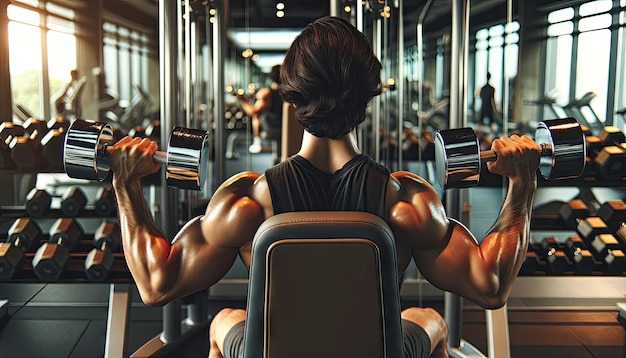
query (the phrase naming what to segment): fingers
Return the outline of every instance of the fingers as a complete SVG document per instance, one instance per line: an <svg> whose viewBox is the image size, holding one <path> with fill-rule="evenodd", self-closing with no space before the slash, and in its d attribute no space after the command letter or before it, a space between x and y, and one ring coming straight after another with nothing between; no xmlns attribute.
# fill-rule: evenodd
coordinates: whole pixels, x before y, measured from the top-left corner
<svg viewBox="0 0 626 358"><path fill-rule="evenodd" d="M153 152L157 150L158 146L156 142L147 138L134 137L126 136L114 144L113 148L117 150L117 149L126 148L131 150L134 148L142 151Z"/></svg>

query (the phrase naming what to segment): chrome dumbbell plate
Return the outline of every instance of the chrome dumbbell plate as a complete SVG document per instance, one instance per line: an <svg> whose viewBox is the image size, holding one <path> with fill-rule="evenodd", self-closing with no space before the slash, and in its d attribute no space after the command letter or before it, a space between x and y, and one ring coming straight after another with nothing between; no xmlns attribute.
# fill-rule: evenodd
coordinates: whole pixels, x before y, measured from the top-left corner
<svg viewBox="0 0 626 358"><path fill-rule="evenodd" d="M106 147L114 144L114 139L113 132L110 126L103 123L80 120L76 120L71 127L66 136L63 153L64 157L64 168L69 177L83 179L103 181L108 175L110 170L109 158L105 154Z"/></svg>

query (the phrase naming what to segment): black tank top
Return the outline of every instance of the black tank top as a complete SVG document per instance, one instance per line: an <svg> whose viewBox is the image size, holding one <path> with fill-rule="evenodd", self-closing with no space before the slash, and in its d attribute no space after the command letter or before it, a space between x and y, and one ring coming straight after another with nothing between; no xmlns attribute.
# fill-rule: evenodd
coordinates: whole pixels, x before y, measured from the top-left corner
<svg viewBox="0 0 626 358"><path fill-rule="evenodd" d="M271 196L274 214L296 211L355 211L368 212L385 219L385 195L390 173L389 169L377 163L368 156L360 154L349 161L339 170L332 174L326 173L318 169L303 157L295 155L269 169L265 173Z"/></svg>

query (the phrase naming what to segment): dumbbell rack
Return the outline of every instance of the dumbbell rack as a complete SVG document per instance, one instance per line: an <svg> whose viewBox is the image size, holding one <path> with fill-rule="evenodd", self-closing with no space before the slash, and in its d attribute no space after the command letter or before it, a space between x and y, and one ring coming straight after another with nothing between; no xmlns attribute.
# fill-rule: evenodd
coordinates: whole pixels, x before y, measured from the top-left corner
<svg viewBox="0 0 626 358"><path fill-rule="evenodd" d="M117 220L116 217L103 218L96 215L94 206L88 203L76 219L85 230L79 242L74 246L68 263L60 278L53 282L61 284L86 284L93 283L110 285L105 344L105 358L124 357L130 302L131 287L134 283L122 252L113 252L115 261L109 275L103 281L89 281L84 272L84 262L88 252L92 249L93 230L103 219ZM208 299L204 291L192 297L198 297L192 302L188 300L184 302L187 309L187 319L182 319L181 308L183 303L179 300L166 305L163 310L163 331L131 355L136 357L151 356L156 352L163 353L178 351L205 352L208 356L208 346L206 346L206 334L208 330L208 323L206 306ZM16 218L28 217L24 205L0 206L0 242L6 241L8 229ZM32 266L33 252L26 252L21 271L6 282L17 283L47 283L37 279ZM57 218L63 216L54 197L51 207L43 217L32 218L40 225L42 232L38 246L48 241L47 230ZM34 172L0 170L0 175L15 175L48 173L60 174L52 171L40 171ZM0 298L0 326L8 317L7 310L8 302ZM160 173L148 177L142 182L146 185L158 185L161 181ZM205 347L199 344L201 340ZM106 180L103 184L108 185Z"/></svg>

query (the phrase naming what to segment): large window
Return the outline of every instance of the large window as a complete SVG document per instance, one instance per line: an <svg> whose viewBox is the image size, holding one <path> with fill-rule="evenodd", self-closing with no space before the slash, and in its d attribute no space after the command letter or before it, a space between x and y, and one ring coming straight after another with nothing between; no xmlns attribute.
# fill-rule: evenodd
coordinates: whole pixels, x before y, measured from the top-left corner
<svg viewBox="0 0 626 358"><path fill-rule="evenodd" d="M134 97L138 95L137 87L147 91L149 78L148 67L149 65L148 60L150 55L154 56L156 54L150 52L156 45L150 42L149 34L145 31L130 28L126 26L107 21L103 23L104 42L103 55L104 67L104 71L106 78L106 85L111 89L118 94L119 98L122 102L130 103Z"/></svg>
<svg viewBox="0 0 626 358"><path fill-rule="evenodd" d="M74 14L73 10L45 1L30 0L12 1L7 10L9 21L8 31L9 39L9 55L12 96L12 102L23 107L34 116L42 118L51 118L50 98L64 82L70 82L70 71L76 68L76 43L75 30L73 22Z"/></svg>
<svg viewBox="0 0 626 358"><path fill-rule="evenodd" d="M569 115L576 114L592 124L598 121L605 122L608 117L614 117L607 110L609 96L624 92L620 81L616 81L616 88L609 88L609 77L611 66L616 66L617 75L623 77L623 59L624 45L614 40L611 27L617 25L615 19L620 19L619 32L623 42L623 10L620 17L614 17L611 13L613 6L613 0L598 0L584 3L577 7L569 7L548 13L548 22L545 83L546 94L552 97L560 107L564 107ZM580 100L586 98L591 100L588 106L580 106ZM618 54L616 58L611 57L612 52ZM620 99L615 97L618 106ZM549 117L552 113L545 113Z"/></svg>
<svg viewBox="0 0 626 358"><path fill-rule="evenodd" d="M508 94L509 99L513 97L514 82L518 69L517 63L519 48L519 29L520 27L518 22L512 22L506 25L501 24L478 30L475 35L474 68L474 86L478 92L481 86L485 85L487 81L487 72L491 75L490 83L495 89L495 99L497 110L504 111L504 103L508 102L510 108L512 101L505 101L505 93ZM473 109L478 112L481 105L480 99L476 97L476 101L468 101L474 104Z"/></svg>

